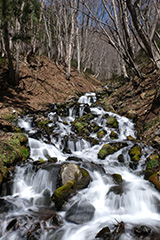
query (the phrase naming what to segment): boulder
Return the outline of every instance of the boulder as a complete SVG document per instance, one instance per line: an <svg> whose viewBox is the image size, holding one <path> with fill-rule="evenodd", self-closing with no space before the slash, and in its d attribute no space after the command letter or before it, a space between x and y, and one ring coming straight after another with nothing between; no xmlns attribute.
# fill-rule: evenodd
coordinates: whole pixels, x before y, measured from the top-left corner
<svg viewBox="0 0 160 240"><path fill-rule="evenodd" d="M122 183L122 176L120 174L116 173L114 174L112 174L112 178L113 178L115 182L119 184L120 183Z"/></svg>
<svg viewBox="0 0 160 240"><path fill-rule="evenodd" d="M102 159L103 161L108 155L112 154L117 151L126 146L128 145L126 143L116 142L117 143L104 144L98 153L98 158Z"/></svg>
<svg viewBox="0 0 160 240"><path fill-rule="evenodd" d="M160 191L160 172L158 172L153 174L149 177L149 181L153 183L156 189Z"/></svg>
<svg viewBox="0 0 160 240"><path fill-rule="evenodd" d="M141 236L148 236L151 232L151 228L147 226L143 225L142 226L138 226L134 227L134 233L140 237Z"/></svg>
<svg viewBox="0 0 160 240"><path fill-rule="evenodd" d="M68 200L71 197L76 193L76 191L87 187L90 182L91 179L89 174L88 171L83 168L81 168L77 165L73 163L66 163L68 164L63 164L61 168L60 173L61 178L62 186L57 189L56 190L53 194L52 197L52 201L54 201L57 209L60 210L62 207Z"/></svg>
<svg viewBox="0 0 160 240"><path fill-rule="evenodd" d="M110 135L109 135L111 139L118 139L118 134L113 131L111 131Z"/></svg>
<svg viewBox="0 0 160 240"><path fill-rule="evenodd" d="M106 135L106 131L105 130L101 130L101 131L97 133L97 137L101 139L102 138Z"/></svg>
<svg viewBox="0 0 160 240"><path fill-rule="evenodd" d="M114 128L118 128L118 122L116 118L117 117L109 116L106 122L106 125L109 127Z"/></svg>
<svg viewBox="0 0 160 240"><path fill-rule="evenodd" d="M72 222L76 224L82 224L89 221L93 218L95 210L94 206L92 204L85 200L79 202L77 202L70 207L66 212L66 213L65 217L67 221Z"/></svg>
<svg viewBox="0 0 160 240"><path fill-rule="evenodd" d="M135 145L129 150L129 154L130 156L132 161L137 162L140 160L141 154L141 150L140 146L136 145Z"/></svg>

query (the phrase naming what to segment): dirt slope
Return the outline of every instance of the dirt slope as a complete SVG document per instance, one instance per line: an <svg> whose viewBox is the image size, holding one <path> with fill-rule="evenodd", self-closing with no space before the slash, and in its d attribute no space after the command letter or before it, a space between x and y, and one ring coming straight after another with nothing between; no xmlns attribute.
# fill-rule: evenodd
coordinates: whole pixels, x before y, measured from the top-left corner
<svg viewBox="0 0 160 240"><path fill-rule="evenodd" d="M2 68L0 75L0 109L10 106L23 108L28 107L38 110L42 109L50 103L54 103L63 102L72 97L78 94L85 93L83 92L97 91L101 89L101 85L99 81L91 77L84 76L78 73L76 70L72 69L71 74L70 80L66 80L65 75L65 71L64 66L60 65L56 66L52 61L45 57L41 57L40 62L34 58L30 59L29 64L20 63L20 84L19 88L12 90L14 89L9 88L6 90L4 85L4 81L2 78ZM38 64L40 66L37 68Z"/></svg>

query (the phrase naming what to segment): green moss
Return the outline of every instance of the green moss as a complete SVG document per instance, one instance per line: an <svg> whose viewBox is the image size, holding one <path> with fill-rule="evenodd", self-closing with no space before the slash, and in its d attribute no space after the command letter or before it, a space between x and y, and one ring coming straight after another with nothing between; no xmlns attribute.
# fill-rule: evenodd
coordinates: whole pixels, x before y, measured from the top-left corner
<svg viewBox="0 0 160 240"><path fill-rule="evenodd" d="M121 175L116 173L117 174L112 174L112 176L116 183L121 183L122 181L122 176Z"/></svg>
<svg viewBox="0 0 160 240"><path fill-rule="evenodd" d="M118 128L118 122L116 118L112 116L108 117L108 118L106 123L108 127L114 128Z"/></svg>
<svg viewBox="0 0 160 240"><path fill-rule="evenodd" d="M21 147L22 161L26 160L29 156L29 152L28 148L27 148L24 146Z"/></svg>
<svg viewBox="0 0 160 240"><path fill-rule="evenodd" d="M106 132L107 131L103 130L97 133L97 137L101 139L102 138L105 136Z"/></svg>
<svg viewBox="0 0 160 240"><path fill-rule="evenodd" d="M1 118L10 122L13 122L16 118L17 120L17 116L13 114L8 114L6 115L2 115Z"/></svg>
<svg viewBox="0 0 160 240"><path fill-rule="evenodd" d="M16 161L22 161L26 160L29 156L29 150L25 145L27 142L27 138L25 134L19 133L9 133L7 137L4 139L0 141L0 172L2 172L1 170L14 165L18 162ZM3 175L5 178L5 175L0 174L2 179ZM3 171L4 172L4 169Z"/></svg>
<svg viewBox="0 0 160 240"><path fill-rule="evenodd" d="M52 201L56 202L55 203L55 207L56 205L57 210L60 210L63 205L65 202L66 201L67 201L70 196L74 191L73 188L75 182L74 180L72 181L67 182L67 184L58 188L53 194L52 197Z"/></svg>
<svg viewBox="0 0 160 240"><path fill-rule="evenodd" d="M136 145L134 145L134 147L129 150L129 154L131 158L132 161L136 161L136 162L140 160L141 154L141 150L140 146Z"/></svg>
<svg viewBox="0 0 160 240"><path fill-rule="evenodd" d="M114 153L114 152L118 150L116 149L109 144L106 144L104 145L103 146L98 153L98 158L102 159L106 159L104 158L109 155Z"/></svg>
<svg viewBox="0 0 160 240"><path fill-rule="evenodd" d="M118 139L118 134L113 131L111 131L110 136L111 139Z"/></svg>
<svg viewBox="0 0 160 240"><path fill-rule="evenodd" d="M153 183L156 188L156 189L160 191L160 185L159 176L160 172L158 172L154 174L149 177L149 181Z"/></svg>

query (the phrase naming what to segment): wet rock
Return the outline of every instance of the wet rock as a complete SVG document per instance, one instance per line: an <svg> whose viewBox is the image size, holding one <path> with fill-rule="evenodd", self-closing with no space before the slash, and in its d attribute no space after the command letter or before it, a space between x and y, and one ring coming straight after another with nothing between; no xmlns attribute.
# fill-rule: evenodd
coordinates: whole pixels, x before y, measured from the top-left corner
<svg viewBox="0 0 160 240"><path fill-rule="evenodd" d="M149 226L141 225L143 226L138 226L134 227L134 233L140 237L141 236L148 236L151 232L151 228L147 227Z"/></svg>
<svg viewBox="0 0 160 240"><path fill-rule="evenodd" d="M114 128L118 128L118 122L116 118L117 117L109 116L106 122L106 125L109 127Z"/></svg>
<svg viewBox="0 0 160 240"><path fill-rule="evenodd" d="M83 112L84 115L89 114L91 112L90 108L88 104L85 104Z"/></svg>
<svg viewBox="0 0 160 240"><path fill-rule="evenodd" d="M137 140L133 137L129 135L128 137L127 135L127 140L131 141L135 141Z"/></svg>
<svg viewBox="0 0 160 240"><path fill-rule="evenodd" d="M118 139L118 134L113 131L111 131L110 135L109 135L111 139Z"/></svg>
<svg viewBox="0 0 160 240"><path fill-rule="evenodd" d="M6 228L7 231L11 230L9 229L14 229L15 230L17 222L17 219L14 219L10 221Z"/></svg>
<svg viewBox="0 0 160 240"><path fill-rule="evenodd" d="M68 201L68 199L76 193L76 190L74 188L74 181L69 181L71 182L67 182L67 184L58 188L53 194L51 198L52 200L55 204L57 210L60 210L64 204Z"/></svg>
<svg viewBox="0 0 160 240"><path fill-rule="evenodd" d="M61 167L61 171L60 175L61 173L62 185L68 184L66 183L69 181L75 180L75 178L76 174L77 176L80 175L80 170L79 166L73 163L69 163L71 164L65 164ZM83 176L78 176L81 177Z"/></svg>
<svg viewBox="0 0 160 240"><path fill-rule="evenodd" d="M98 232L98 233L95 238L105 239L103 240L107 239L110 239L111 235L112 235L108 226L107 226L103 228Z"/></svg>
<svg viewBox="0 0 160 240"><path fill-rule="evenodd" d="M128 145L126 143L116 142L117 143L104 144L103 146L98 153L98 158L103 159L101 160L105 159L105 157L111 154L112 154L117 151L126 146Z"/></svg>
<svg viewBox="0 0 160 240"><path fill-rule="evenodd" d="M106 135L107 132L105 130L101 130L101 131L97 133L97 137L101 139L102 138Z"/></svg>
<svg viewBox="0 0 160 240"><path fill-rule="evenodd" d="M124 192L122 185L118 185L120 186L112 186L109 190L108 194L107 195L112 192L117 195L122 195Z"/></svg>
<svg viewBox="0 0 160 240"><path fill-rule="evenodd" d="M92 124L89 122L95 118L95 115L90 113L86 115L84 115L76 120L72 123L72 130L76 132L76 133L80 135L84 135L89 136L90 134L91 129L92 131Z"/></svg>
<svg viewBox="0 0 160 240"><path fill-rule="evenodd" d="M122 155L121 153L118 157L118 161L122 163L124 163L125 160L124 159L123 153Z"/></svg>
<svg viewBox="0 0 160 240"><path fill-rule="evenodd" d="M129 150L129 154L130 156L132 161L137 162L140 160L141 154L141 150L140 146L136 145L135 145Z"/></svg>
<svg viewBox="0 0 160 240"><path fill-rule="evenodd" d="M112 174L112 176L115 182L119 184L120 183L122 183L122 176L120 174L114 173L116 174Z"/></svg>
<svg viewBox="0 0 160 240"><path fill-rule="evenodd" d="M51 195L50 190L46 189L45 189L42 194L42 196L36 199L35 204L39 206L50 206L52 202L51 199Z"/></svg>
<svg viewBox="0 0 160 240"><path fill-rule="evenodd" d="M63 186L59 187L53 194L52 197L52 201L54 201L57 209L60 210L64 203L68 201L68 199L76 193L76 191L87 187L90 182L91 179L89 173L83 168L81 168L77 165L73 163L65 164L62 165L60 173L61 179Z"/></svg>
<svg viewBox="0 0 160 240"><path fill-rule="evenodd" d="M17 208L16 205L15 205L12 203L4 199L0 198L0 213L8 212L9 211Z"/></svg>
<svg viewBox="0 0 160 240"><path fill-rule="evenodd" d="M77 202L70 207L66 212L66 213L65 217L67 221L72 222L76 224L82 224L91 220L93 217L95 210L94 206L90 203L89 202L84 200L84 201Z"/></svg>

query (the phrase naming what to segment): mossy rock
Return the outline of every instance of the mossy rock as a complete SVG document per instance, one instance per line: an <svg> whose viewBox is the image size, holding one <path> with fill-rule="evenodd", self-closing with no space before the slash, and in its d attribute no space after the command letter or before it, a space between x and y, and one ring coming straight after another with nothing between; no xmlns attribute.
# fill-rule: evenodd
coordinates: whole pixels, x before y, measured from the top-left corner
<svg viewBox="0 0 160 240"><path fill-rule="evenodd" d="M8 133L6 136L6 138L1 140L0 143L0 172L1 176L0 179L1 179L0 183L4 177L6 177L7 172L8 172L7 168L14 165L19 161L23 161L27 159L29 156L29 149L26 145L28 141L27 137L25 134L21 133Z"/></svg>
<svg viewBox="0 0 160 240"><path fill-rule="evenodd" d="M52 201L54 201L56 206L57 210L60 210L64 204L68 201L68 199L74 195L77 191L78 190L86 188L90 182L91 179L89 174L88 171L83 168L81 168L77 165L73 163L66 163L62 165L60 172L61 179L63 186L59 187L53 194L52 197Z"/></svg>
<svg viewBox="0 0 160 240"><path fill-rule="evenodd" d="M98 153L98 158L102 159L102 160L106 158L108 155L112 154L122 148L128 145L126 143L116 142L118 143L104 144L103 146Z"/></svg>
<svg viewBox="0 0 160 240"><path fill-rule="evenodd" d="M109 135L111 139L118 139L118 134L113 131L111 131L110 135Z"/></svg>
<svg viewBox="0 0 160 240"><path fill-rule="evenodd" d="M131 141L135 141L135 138L130 135L128 137L127 135L127 140Z"/></svg>
<svg viewBox="0 0 160 240"><path fill-rule="evenodd" d="M106 125L109 127L114 128L118 128L118 122L116 118L112 116L109 116L106 122Z"/></svg>
<svg viewBox="0 0 160 240"><path fill-rule="evenodd" d="M153 183L156 189L160 191L160 172L156 172L158 173L153 174L149 177L149 181Z"/></svg>
<svg viewBox="0 0 160 240"><path fill-rule="evenodd" d="M51 198L53 202L54 201L55 203L55 207L56 205L57 210L60 210L64 204L69 198L71 195L75 193L74 185L75 181L73 180L74 181L69 181L67 184L62 186L57 189L56 190L53 194Z"/></svg>
<svg viewBox="0 0 160 240"><path fill-rule="evenodd" d="M122 183L122 176L120 174L114 173L116 174L112 174L112 176L115 182L119 184Z"/></svg>
<svg viewBox="0 0 160 240"><path fill-rule="evenodd" d="M100 139L104 137L106 135L106 131L104 130L101 131L97 133L97 137Z"/></svg>
<svg viewBox="0 0 160 240"><path fill-rule="evenodd" d="M87 132L88 132L86 128L87 126L87 124L83 122L81 122L77 120L73 122L72 125L72 127L73 125L76 131L79 135L87 134ZM73 131L73 128L72 129Z"/></svg>
<svg viewBox="0 0 160 240"><path fill-rule="evenodd" d="M141 150L140 146L136 145L135 145L129 150L129 154L130 156L132 161L138 162L140 160L141 154Z"/></svg>

